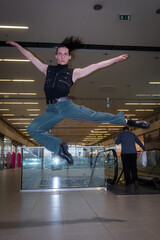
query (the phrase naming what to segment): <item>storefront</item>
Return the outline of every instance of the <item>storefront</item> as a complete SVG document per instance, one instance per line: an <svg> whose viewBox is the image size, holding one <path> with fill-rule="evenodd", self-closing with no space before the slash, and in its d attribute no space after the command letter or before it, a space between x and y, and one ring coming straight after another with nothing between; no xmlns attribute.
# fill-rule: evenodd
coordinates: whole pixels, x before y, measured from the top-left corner
<svg viewBox="0 0 160 240"><path fill-rule="evenodd" d="M18 162L20 157L19 155L21 154L21 150L22 144L21 144L2 134L0 134L0 170L6 169L13 168L17 167L17 156L18 154ZM19 167L21 165L19 164L18 164Z"/></svg>

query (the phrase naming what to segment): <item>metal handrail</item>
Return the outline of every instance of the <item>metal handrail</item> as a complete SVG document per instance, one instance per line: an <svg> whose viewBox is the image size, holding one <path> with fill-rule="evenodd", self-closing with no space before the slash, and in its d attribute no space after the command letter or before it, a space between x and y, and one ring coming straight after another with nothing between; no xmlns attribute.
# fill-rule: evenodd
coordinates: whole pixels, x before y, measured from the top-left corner
<svg viewBox="0 0 160 240"><path fill-rule="evenodd" d="M117 155L115 149L108 149L106 150L100 151L97 155L95 159L91 175L89 183L89 188L91 185L92 181L96 165L98 158L101 153L112 151L113 152L114 160L114 178L110 180L109 184L113 184L112 185L116 182L118 175L118 160Z"/></svg>

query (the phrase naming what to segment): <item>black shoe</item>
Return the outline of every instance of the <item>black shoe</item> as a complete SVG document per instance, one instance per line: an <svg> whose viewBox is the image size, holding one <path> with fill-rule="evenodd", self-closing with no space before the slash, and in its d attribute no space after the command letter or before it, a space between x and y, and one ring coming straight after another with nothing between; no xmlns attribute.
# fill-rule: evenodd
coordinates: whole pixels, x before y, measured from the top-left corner
<svg viewBox="0 0 160 240"><path fill-rule="evenodd" d="M136 127L141 128L147 129L150 128L150 124L145 121L140 120L142 121L128 120L127 123L127 125Z"/></svg>
<svg viewBox="0 0 160 240"><path fill-rule="evenodd" d="M64 142L60 145L59 156L61 157L67 160L67 161L69 165L73 165L74 161L71 154L68 152L68 145Z"/></svg>

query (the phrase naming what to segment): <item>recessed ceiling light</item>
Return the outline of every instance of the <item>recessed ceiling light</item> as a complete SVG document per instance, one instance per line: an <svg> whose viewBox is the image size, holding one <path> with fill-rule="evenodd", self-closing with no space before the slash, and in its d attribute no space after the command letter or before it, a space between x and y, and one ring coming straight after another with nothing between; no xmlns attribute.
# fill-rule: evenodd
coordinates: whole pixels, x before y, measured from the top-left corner
<svg viewBox="0 0 160 240"><path fill-rule="evenodd" d="M160 95L160 94L152 94L152 96L157 97L159 97Z"/></svg>
<svg viewBox="0 0 160 240"><path fill-rule="evenodd" d="M140 120L137 118L132 118L132 120Z"/></svg>
<svg viewBox="0 0 160 240"><path fill-rule="evenodd" d="M147 112L154 111L154 109L136 109L134 110L139 112L142 111L142 112L146 111Z"/></svg>
<svg viewBox="0 0 160 240"><path fill-rule="evenodd" d="M100 4L95 4L93 7L94 10L97 11L102 9L102 5Z"/></svg>
<svg viewBox="0 0 160 240"><path fill-rule="evenodd" d="M40 114L29 114L29 116L38 116Z"/></svg>
<svg viewBox="0 0 160 240"><path fill-rule="evenodd" d="M109 131L116 131L120 129L117 128L108 128Z"/></svg>
<svg viewBox="0 0 160 240"><path fill-rule="evenodd" d="M14 26L4 25L0 25L0 28L3 29L29 29L29 27L27 26Z"/></svg>
<svg viewBox="0 0 160 240"><path fill-rule="evenodd" d="M37 95L37 93L4 93L0 92L0 95Z"/></svg>
<svg viewBox="0 0 160 240"><path fill-rule="evenodd" d="M153 97L154 96L155 97L160 96L160 94L136 94L136 96L143 97L151 97L149 96Z"/></svg>
<svg viewBox="0 0 160 240"><path fill-rule="evenodd" d="M27 109L27 111L40 111L40 109Z"/></svg>
<svg viewBox="0 0 160 240"><path fill-rule="evenodd" d="M36 80L30 79L14 79L11 81L16 82L34 82Z"/></svg>
<svg viewBox="0 0 160 240"><path fill-rule="evenodd" d="M0 82L33 82L36 80L28 79L0 79Z"/></svg>
<svg viewBox="0 0 160 240"><path fill-rule="evenodd" d="M39 104L39 102L0 102L0 104Z"/></svg>
<svg viewBox="0 0 160 240"><path fill-rule="evenodd" d="M17 122L19 123L13 123L11 124L16 125L27 124L31 124L28 122L24 122L26 123L21 122Z"/></svg>
<svg viewBox="0 0 160 240"><path fill-rule="evenodd" d="M5 62L30 62L30 60L24 59L0 59L0 61Z"/></svg>
<svg viewBox="0 0 160 240"><path fill-rule="evenodd" d="M160 103L125 103L125 105L160 105Z"/></svg>
<svg viewBox="0 0 160 240"><path fill-rule="evenodd" d="M129 112L128 111L130 110L128 109L117 109L117 111Z"/></svg>
<svg viewBox="0 0 160 240"><path fill-rule="evenodd" d="M15 114L2 114L2 116L15 116Z"/></svg>
<svg viewBox="0 0 160 240"><path fill-rule="evenodd" d="M160 82L156 81L158 82L149 82L149 84L156 84L154 85L159 84L160 84Z"/></svg>
<svg viewBox="0 0 160 240"><path fill-rule="evenodd" d="M107 131L107 128L96 128L92 131Z"/></svg>
<svg viewBox="0 0 160 240"><path fill-rule="evenodd" d="M111 125L107 127L109 127L109 128L113 127L114 128L119 127L117 128L121 127L125 127L121 125ZM126 115L126 114L125 113L125 115Z"/></svg>
<svg viewBox="0 0 160 240"><path fill-rule="evenodd" d="M135 114L125 114L125 116L135 116Z"/></svg>
<svg viewBox="0 0 160 240"><path fill-rule="evenodd" d="M12 118L10 119L6 119L9 121L18 121L16 120L20 121L20 120L24 121L27 120L25 121L32 120L34 119L30 118Z"/></svg>
<svg viewBox="0 0 160 240"><path fill-rule="evenodd" d="M136 96L143 97L153 96L151 95L153 94L136 94Z"/></svg>
<svg viewBox="0 0 160 240"><path fill-rule="evenodd" d="M160 14L160 9L157 9L156 12L158 14Z"/></svg>

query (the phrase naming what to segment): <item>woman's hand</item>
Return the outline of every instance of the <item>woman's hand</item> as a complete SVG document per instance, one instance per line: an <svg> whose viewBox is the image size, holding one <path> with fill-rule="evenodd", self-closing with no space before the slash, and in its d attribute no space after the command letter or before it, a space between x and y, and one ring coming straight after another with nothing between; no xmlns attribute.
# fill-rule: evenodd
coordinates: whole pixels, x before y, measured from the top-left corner
<svg viewBox="0 0 160 240"><path fill-rule="evenodd" d="M115 62L118 62L126 60L128 58L128 54L125 54L121 55L115 58Z"/></svg>
<svg viewBox="0 0 160 240"><path fill-rule="evenodd" d="M6 41L6 44L9 44L13 46L17 46L17 43L13 41Z"/></svg>

